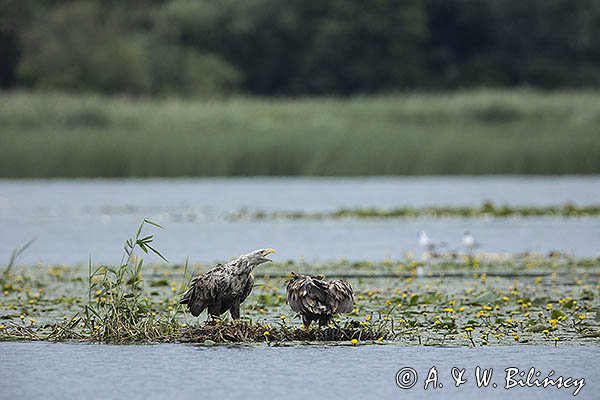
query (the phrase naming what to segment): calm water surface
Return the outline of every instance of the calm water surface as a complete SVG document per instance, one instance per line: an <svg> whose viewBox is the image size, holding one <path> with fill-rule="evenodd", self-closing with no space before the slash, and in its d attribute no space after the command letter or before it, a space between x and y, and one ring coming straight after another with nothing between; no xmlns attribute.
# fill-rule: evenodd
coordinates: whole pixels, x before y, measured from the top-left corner
<svg viewBox="0 0 600 400"><path fill-rule="evenodd" d="M573 398L574 388L505 388L505 368L514 367L527 371L532 367L541 372L540 380L555 370L554 379L559 376L585 379L585 385L575 399L597 399L600 388L600 347L562 346L556 348L547 346L494 347L470 349L385 346L335 347L311 346L284 348L271 348L263 346L231 347L197 347L188 345L115 346L39 343L0 343L0 383L0 399L28 398L33 399L95 399L116 398L139 399L222 399L255 399L276 398L295 399L318 398L366 398L370 399L401 398L523 399L528 398L563 399ZM412 367L417 373L419 382L411 389L400 389L395 383L395 375L402 367ZM488 388L477 388L474 376L476 366L493 369L492 379ZM424 390L423 385L428 372L435 365L442 388ZM451 375L452 367L465 368L466 383L455 389Z"/></svg>
<svg viewBox="0 0 600 400"><path fill-rule="evenodd" d="M600 177L526 178L507 177L451 178L262 179L25 181L0 181L0 263L8 259L13 248L36 236L36 242L21 258L20 263L72 264L85 262L91 253L95 262L119 262L123 241L133 233L143 216L165 224L167 231L157 232L156 245L174 262L189 256L191 262L222 260L254 248L269 246L278 249L277 259L325 260L342 258L366 260L401 257L407 252L417 252L416 233L424 229L434 238L448 242L448 249L459 250L463 231L472 230L486 252L569 251L581 256L600 255L600 218L466 219L462 218L298 221L226 221L223 214L243 208L268 210L333 210L343 207L381 207L448 205L478 205L487 200L522 205L561 204L570 200L580 205L600 203ZM384 346L338 347L309 346L277 348L261 346L221 347L201 347L186 345L122 346L35 343L0 343L0 399L33 398L41 399L168 398L298 399L315 398L509 398L571 399L574 389L504 388L504 369L515 366L525 370L535 366L545 378L552 368L558 375L585 378L586 385L576 398L597 400L600 389L600 346L529 346L480 348L474 349ZM402 390L395 385L395 373L404 366L416 369L420 381L411 390ZM493 380L499 387L478 389L473 376L475 367L494 368ZM423 390L424 377L434 365L444 388ZM467 383L454 389L449 371L452 367L466 368Z"/></svg>
<svg viewBox="0 0 600 400"><path fill-rule="evenodd" d="M554 205L573 202L579 205L600 204L600 177L422 177L418 178L310 178L185 179L121 180L0 180L0 260L7 260L14 248L36 236L36 242L20 259L20 263L70 264L85 263L91 255L96 262L116 263L120 258L123 241L132 235L142 218L149 217L167 227L167 232L157 232L157 245L172 261L181 262L187 257L193 262L209 262L226 259L258 247L275 247L279 259L331 260L340 258L378 260L388 257L402 257L407 252L419 253L416 241L417 231L424 230L437 240L448 242L448 250L459 250L463 231L470 230L483 245L484 252L563 251L579 256L597 256L600 252L600 218L563 219L559 218L497 219L412 219L296 221L227 221L223 215L240 209L325 211L346 207L370 207L389 208L401 206L462 205L480 205L484 200L521 205Z"/></svg>

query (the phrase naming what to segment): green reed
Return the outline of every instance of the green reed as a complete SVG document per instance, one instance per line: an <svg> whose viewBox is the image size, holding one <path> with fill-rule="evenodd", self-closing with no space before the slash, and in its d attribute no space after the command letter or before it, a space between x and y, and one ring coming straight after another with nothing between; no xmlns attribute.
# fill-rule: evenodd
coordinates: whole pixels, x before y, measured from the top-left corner
<svg viewBox="0 0 600 400"><path fill-rule="evenodd" d="M300 175L323 176L459 174L600 174L600 141L597 133L600 120L600 95L593 91L541 92L529 90L471 90L451 93L408 93L377 97L288 99L234 98L223 100L131 99L116 97L21 92L0 94L0 177L110 177Z"/></svg>
<svg viewBox="0 0 600 400"><path fill-rule="evenodd" d="M141 235L146 224L163 229L161 226L145 218L140 225L135 235L125 242L123 255L120 266L116 268L101 266L92 271L91 259L88 268L88 301L80 315L81 322L90 339L105 342L119 342L154 338L169 333L175 323L173 316L168 317L164 315L156 316L143 294L143 277L142 272L144 260L136 255L136 249L146 253L152 252L166 262L167 260L153 245L154 235Z"/></svg>

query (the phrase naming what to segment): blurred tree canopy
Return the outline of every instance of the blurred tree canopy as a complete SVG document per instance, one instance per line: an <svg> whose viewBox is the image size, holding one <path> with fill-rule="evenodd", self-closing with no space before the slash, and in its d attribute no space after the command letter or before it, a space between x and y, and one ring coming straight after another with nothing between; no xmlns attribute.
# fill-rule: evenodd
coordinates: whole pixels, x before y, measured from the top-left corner
<svg viewBox="0 0 600 400"><path fill-rule="evenodd" d="M600 87L600 2L596 0L254 0L71 0L2 0L0 4L0 85L5 88L24 87L141 95L215 96L237 93L268 95L350 94L391 92L407 89L433 89L477 86Z"/></svg>

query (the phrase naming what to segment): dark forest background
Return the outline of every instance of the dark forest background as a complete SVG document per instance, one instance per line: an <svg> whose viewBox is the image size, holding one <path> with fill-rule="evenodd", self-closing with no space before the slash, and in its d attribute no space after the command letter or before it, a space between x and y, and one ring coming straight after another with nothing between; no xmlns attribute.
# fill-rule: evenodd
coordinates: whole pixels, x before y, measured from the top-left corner
<svg viewBox="0 0 600 400"><path fill-rule="evenodd" d="M600 1L594 0L291 0L114 0L98 1L2 0L0 4L0 85L4 88L27 88L141 95L218 96L236 93L258 95L346 95L391 92L406 90L442 90L477 86L496 87L575 88L600 86Z"/></svg>

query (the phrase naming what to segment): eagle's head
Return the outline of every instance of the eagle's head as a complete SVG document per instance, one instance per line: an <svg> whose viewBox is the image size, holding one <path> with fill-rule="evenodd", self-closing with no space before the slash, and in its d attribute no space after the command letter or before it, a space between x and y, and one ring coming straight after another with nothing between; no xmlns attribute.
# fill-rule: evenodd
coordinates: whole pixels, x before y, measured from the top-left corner
<svg viewBox="0 0 600 400"><path fill-rule="evenodd" d="M276 251L273 249L269 248L267 249L259 249L247 254L245 257L246 257L251 265L256 266L265 262L269 262L273 260L267 258L268 255L273 253Z"/></svg>

